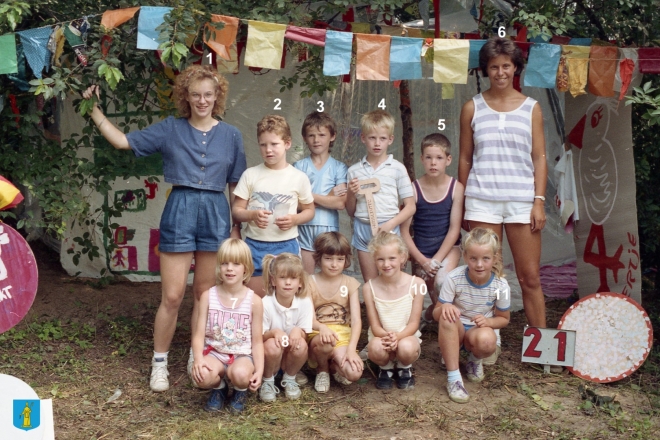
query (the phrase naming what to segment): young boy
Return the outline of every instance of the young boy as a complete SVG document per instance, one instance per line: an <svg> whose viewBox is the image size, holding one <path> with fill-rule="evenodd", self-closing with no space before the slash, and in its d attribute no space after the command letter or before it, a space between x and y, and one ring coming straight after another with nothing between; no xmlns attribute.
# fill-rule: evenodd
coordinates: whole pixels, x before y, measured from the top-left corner
<svg viewBox="0 0 660 440"><path fill-rule="evenodd" d="M245 240L252 254L255 270L248 286L262 298L265 294L262 278L262 259L267 254L279 255L285 251L299 255L298 232L297 225L305 223L314 217L314 201L309 180L305 174L286 162L286 153L291 146L291 133L289 125L283 117L275 115L267 115L258 123L257 130L260 153L265 163L247 169L241 177L234 191L235 199L232 210L232 214L235 222L247 222Z"/></svg>
<svg viewBox="0 0 660 440"><path fill-rule="evenodd" d="M423 138L421 146L421 159L426 173L413 183L413 187L416 209L414 216L403 223L401 234L409 250L410 255L421 267L420 277L425 279L432 303L421 316L426 324L433 322L433 311L446 274L456 268L460 257L460 233L462 217L464 186L454 178L446 174L446 168L452 163L451 145L447 137L439 133L434 133ZM414 238L410 233L411 221Z"/></svg>
<svg viewBox="0 0 660 440"><path fill-rule="evenodd" d="M361 160L348 169L349 188L346 204L347 211L350 216L355 217L352 244L358 251L358 258L363 278L365 282L378 276L376 265L368 250L368 244L372 236L365 196L357 193L362 189L359 181L376 177L380 183L380 190L373 193L379 229L383 231L399 233L399 226L416 212L411 181L404 166L387 153L387 147L393 143L394 119L387 111L377 110L365 114L361 120L361 140L368 152ZM402 203L404 209L398 209Z"/></svg>
<svg viewBox="0 0 660 440"><path fill-rule="evenodd" d="M338 211L345 208L347 185L347 165L329 156L336 136L336 123L329 114L322 112L312 112L305 118L302 128L302 134L305 142L310 151L310 156L294 163L293 166L307 175L311 183L315 209L315 214L312 220L298 228L302 260L306 272L313 274L315 269L314 250L314 242L317 236L325 232L339 231L339 216Z"/></svg>

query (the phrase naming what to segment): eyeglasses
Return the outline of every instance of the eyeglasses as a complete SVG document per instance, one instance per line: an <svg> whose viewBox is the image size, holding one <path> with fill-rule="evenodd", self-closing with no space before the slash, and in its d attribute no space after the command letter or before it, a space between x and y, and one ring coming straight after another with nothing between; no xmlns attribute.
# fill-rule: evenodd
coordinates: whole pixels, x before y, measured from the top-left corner
<svg viewBox="0 0 660 440"><path fill-rule="evenodd" d="M203 97L205 101L210 101L214 99L215 98L215 94L211 92L202 95L198 93L190 93L189 95L191 100L196 102L201 100L202 96Z"/></svg>

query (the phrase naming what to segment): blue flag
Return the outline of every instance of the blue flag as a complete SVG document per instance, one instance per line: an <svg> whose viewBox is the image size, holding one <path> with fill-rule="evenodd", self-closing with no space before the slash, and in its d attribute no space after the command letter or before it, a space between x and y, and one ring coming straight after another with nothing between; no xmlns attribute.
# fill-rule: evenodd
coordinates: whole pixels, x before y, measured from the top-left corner
<svg viewBox="0 0 660 440"><path fill-rule="evenodd" d="M11 33L0 36L0 74L10 74L18 72L17 51L15 38L15 34Z"/></svg>
<svg viewBox="0 0 660 440"><path fill-rule="evenodd" d="M469 40L470 44L469 53L468 69L473 69L479 67L479 54L482 47L483 47L487 40Z"/></svg>
<svg viewBox="0 0 660 440"><path fill-rule="evenodd" d="M350 63L351 59L353 34L349 32L326 31L325 48L323 74L327 76L336 76L350 73Z"/></svg>
<svg viewBox="0 0 660 440"><path fill-rule="evenodd" d="M138 28L137 49L144 49L157 50L161 42L158 40L159 32L155 29L164 22L164 15L170 12L173 8L169 7L160 7L142 6L139 13L138 24Z"/></svg>
<svg viewBox="0 0 660 440"><path fill-rule="evenodd" d="M391 36L390 55L390 81L420 79L422 78L421 57L421 51L424 40L420 38L407 38Z"/></svg>
<svg viewBox="0 0 660 440"><path fill-rule="evenodd" d="M42 70L45 68L48 72L50 65L50 59L51 53L47 46L50 37L53 31L52 27L44 27L42 28L36 28L23 31L17 32L20 37L21 41L27 61L31 68L34 74L38 79L42 79Z"/></svg>
<svg viewBox="0 0 660 440"><path fill-rule="evenodd" d="M561 46L553 44L537 43L532 45L530 50L527 67L525 72L523 85L529 87L555 88L558 68L561 54Z"/></svg>

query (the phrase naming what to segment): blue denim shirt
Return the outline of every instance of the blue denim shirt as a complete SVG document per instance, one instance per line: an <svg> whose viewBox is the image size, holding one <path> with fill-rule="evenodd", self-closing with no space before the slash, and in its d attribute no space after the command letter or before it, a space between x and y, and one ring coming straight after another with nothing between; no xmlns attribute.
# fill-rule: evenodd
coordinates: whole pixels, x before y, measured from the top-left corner
<svg viewBox="0 0 660 440"><path fill-rule="evenodd" d="M242 135L238 129L221 121L207 132L196 129L184 118L170 117L145 129L127 134L129 145L137 157L147 156L158 152L162 153L164 177L166 182L205 190L224 191L228 183L238 182L246 167L246 159L243 146Z"/></svg>

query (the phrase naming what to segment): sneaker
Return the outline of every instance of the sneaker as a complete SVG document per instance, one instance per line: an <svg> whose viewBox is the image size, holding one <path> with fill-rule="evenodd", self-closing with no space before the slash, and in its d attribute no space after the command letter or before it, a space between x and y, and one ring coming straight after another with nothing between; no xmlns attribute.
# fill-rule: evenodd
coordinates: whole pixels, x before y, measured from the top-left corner
<svg viewBox="0 0 660 440"><path fill-rule="evenodd" d="M259 393L259 398L264 402L273 402L276 400L276 396L280 391L275 385L274 381L264 381L261 386Z"/></svg>
<svg viewBox="0 0 660 440"><path fill-rule="evenodd" d="M248 394L247 390L239 391L234 390L234 393L229 406L229 411L233 413L239 413L243 411L245 407L245 402L247 398Z"/></svg>
<svg viewBox="0 0 660 440"><path fill-rule="evenodd" d="M325 393L329 391L330 387L330 378L329 373L325 372L319 372L316 377L315 382L314 389L319 393Z"/></svg>
<svg viewBox="0 0 660 440"><path fill-rule="evenodd" d="M285 396L290 400L296 400L301 396L301 392L298 383L294 380L282 380L281 384L285 391Z"/></svg>
<svg viewBox="0 0 660 440"><path fill-rule="evenodd" d="M564 369L564 367L563 366L555 365L551 365L550 368L550 373L557 374L562 374Z"/></svg>
<svg viewBox="0 0 660 440"><path fill-rule="evenodd" d="M157 392L163 392L169 390L169 382L168 377L167 362L158 362L152 361L152 368L150 380L150 387L152 391Z"/></svg>
<svg viewBox="0 0 660 440"><path fill-rule="evenodd" d="M295 379L298 385L302 386L307 384L309 381L309 380L306 374L301 371L296 374Z"/></svg>
<svg viewBox="0 0 660 440"><path fill-rule="evenodd" d="M359 356L362 361L366 362L368 359L368 346L366 346L359 352Z"/></svg>
<svg viewBox="0 0 660 440"><path fill-rule="evenodd" d="M227 386L219 389L212 389L204 409L209 412L215 412L219 411L223 408L227 395Z"/></svg>
<svg viewBox="0 0 660 440"><path fill-rule="evenodd" d="M411 368L402 368L397 371L397 387L400 389L410 390L414 388L415 380L412 374Z"/></svg>
<svg viewBox="0 0 660 440"><path fill-rule="evenodd" d="M380 368L378 376L376 383L376 388L382 390L391 389L393 386L393 379L392 379L394 371L393 369L384 369Z"/></svg>
<svg viewBox="0 0 660 440"><path fill-rule="evenodd" d="M352 382L338 372L335 372L333 375L334 380L339 384L347 386L352 384Z"/></svg>
<svg viewBox="0 0 660 440"><path fill-rule="evenodd" d="M481 360L475 362L470 360L466 365L466 369L467 375L468 380L472 382L482 382L485 376L483 369L483 365Z"/></svg>
<svg viewBox="0 0 660 440"><path fill-rule="evenodd" d="M464 386L463 382L460 379L455 381L447 383L447 389L450 400L451 400L457 403L467 403L469 399L469 395Z"/></svg>
<svg viewBox="0 0 660 440"><path fill-rule="evenodd" d="M500 346L498 345L495 352L489 356L483 359L482 361L484 365L494 365L502 351Z"/></svg>

